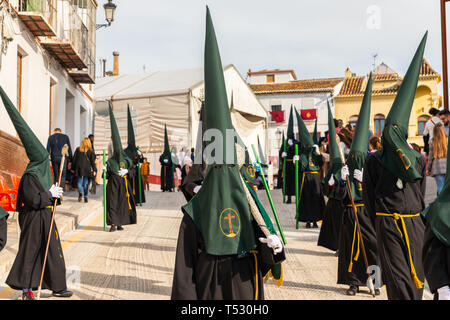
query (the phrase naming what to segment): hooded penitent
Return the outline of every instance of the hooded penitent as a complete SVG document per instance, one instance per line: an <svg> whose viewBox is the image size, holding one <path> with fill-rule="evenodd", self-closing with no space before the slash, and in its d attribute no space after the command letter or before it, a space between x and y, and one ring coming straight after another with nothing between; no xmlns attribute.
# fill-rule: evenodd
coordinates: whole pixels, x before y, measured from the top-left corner
<svg viewBox="0 0 450 320"><path fill-rule="evenodd" d="M47 151L24 120L2 88L0 86L0 93L3 103L24 147L30 161L24 173L30 173L36 176L44 189L45 190L49 190L52 184L52 180L51 173L49 155Z"/></svg>
<svg viewBox="0 0 450 320"><path fill-rule="evenodd" d="M132 164L132 160L127 156L125 152L122 148L119 131L116 122L112 107L110 102L109 105L110 124L111 130L111 136L113 147L113 156L106 162L111 171L118 175L120 168L124 168L125 169L130 168Z"/></svg>
<svg viewBox="0 0 450 320"><path fill-rule="evenodd" d="M166 159L169 161L165 164L171 167L172 163L172 157L170 148L169 143L166 124L165 126L164 137L164 150L162 154L161 155L162 159Z"/></svg>
<svg viewBox="0 0 450 320"><path fill-rule="evenodd" d="M354 170L362 170L363 167L368 154L368 148L369 130L371 107L372 83L372 73L370 73L366 88L354 134L351 147L347 159L347 163L349 170L349 179L351 184L353 197L355 201L362 201L362 184L354 179Z"/></svg>
<svg viewBox="0 0 450 320"><path fill-rule="evenodd" d="M329 148L330 162L328 171L326 176L323 181L327 184L333 174L335 181L340 181L340 173L343 163L340 152L339 146L337 142L336 136L336 132L334 120L329 103L327 100L328 116L328 120L329 142Z"/></svg>
<svg viewBox="0 0 450 320"><path fill-rule="evenodd" d="M318 130L317 127L317 120L318 122L317 118L316 118L313 134L313 140L314 144L318 145L319 141L317 134L318 133L317 130Z"/></svg>
<svg viewBox="0 0 450 320"><path fill-rule="evenodd" d="M246 253L256 248L256 241L252 223L252 218L250 209L243 186L236 159L236 155L228 155L235 152L235 141L227 141L230 135L226 135L226 130L234 130L231 119L224 80L223 70L215 33L209 10L207 7L206 21L205 60L204 70L205 88L205 119L204 124L205 130L214 129L221 132L223 139L223 145L216 144L215 159L209 159L207 174L200 190L192 200L181 209L190 216L204 239L206 252L212 255L230 255ZM222 152L224 162L220 160L220 153ZM224 163L227 158L229 163Z"/></svg>
<svg viewBox="0 0 450 320"><path fill-rule="evenodd" d="M415 169L416 161L421 155L410 147L407 142L409 122L411 111L414 101L426 42L428 31L424 36L419 46L404 78L385 122L382 137L382 149L374 154L381 164L395 176L405 182L413 182L422 178L421 174Z"/></svg>
<svg viewBox="0 0 450 320"><path fill-rule="evenodd" d="M134 164L137 164L139 160L135 139L135 135L133 125L131 114L129 106L127 108L128 138L128 145L126 149L124 151L128 157L128 158L132 159Z"/></svg>
<svg viewBox="0 0 450 320"><path fill-rule="evenodd" d="M279 168L281 171L283 164L283 158L281 156L284 151L284 147L285 137L284 132L283 130L281 144L279 152L279 158L278 160L279 164Z"/></svg>
<svg viewBox="0 0 450 320"><path fill-rule="evenodd" d="M447 155L447 170L444 185L439 195L436 200L425 209L422 213L423 217L427 220L435 236L443 243L447 246L450 246L450 159ZM450 150L450 143L447 150Z"/></svg>
<svg viewBox="0 0 450 320"><path fill-rule="evenodd" d="M287 135L287 139L291 139L293 140L295 139L294 132L294 123L293 112L293 108L291 104L291 106L290 113L288 122Z"/></svg>
<svg viewBox="0 0 450 320"><path fill-rule="evenodd" d="M250 156L247 148L245 151L245 162L241 169L241 173L245 180L251 185L255 183L256 179L256 170L250 160Z"/></svg>
<svg viewBox="0 0 450 320"><path fill-rule="evenodd" d="M313 140L303 120L296 109L295 110L297 121L299 134L300 148L300 162L302 167L304 171L316 171L320 169L315 162L313 158L314 148L313 149L314 144Z"/></svg>

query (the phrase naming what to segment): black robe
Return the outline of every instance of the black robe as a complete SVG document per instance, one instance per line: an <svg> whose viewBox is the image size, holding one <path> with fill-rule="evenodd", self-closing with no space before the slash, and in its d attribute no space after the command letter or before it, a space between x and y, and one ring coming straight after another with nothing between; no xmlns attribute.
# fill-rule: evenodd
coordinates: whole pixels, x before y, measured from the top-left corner
<svg viewBox="0 0 450 320"><path fill-rule="evenodd" d="M139 178L141 183L141 189L140 187L141 193L141 203L145 203L146 202L145 198L145 194L143 182L142 177L139 177L138 172L138 166L134 165L132 169L130 169L127 175L128 177L131 188L134 198L135 204L139 204Z"/></svg>
<svg viewBox="0 0 450 320"><path fill-rule="evenodd" d="M337 251L339 247L339 237L344 207L342 202L342 198L337 198L336 195L340 195L339 189L343 188L339 182L335 182L335 184L331 187L329 187L327 182L323 187L324 195L328 196L328 201L324 210L322 223L319 235L318 242L318 246L321 246L333 251Z"/></svg>
<svg viewBox="0 0 450 320"><path fill-rule="evenodd" d="M197 186L201 185L205 177L205 171L202 165L198 164L193 164L193 165L190 169L188 174L185 178L180 188L183 193L185 197L187 202L188 202L193 198L195 194L193 190Z"/></svg>
<svg viewBox="0 0 450 320"><path fill-rule="evenodd" d="M293 158L295 154L295 144L291 146L287 145L287 151L285 177L284 176L285 182L285 195L288 196L295 196L295 166L293 160Z"/></svg>
<svg viewBox="0 0 450 320"><path fill-rule="evenodd" d="M25 288L31 288L37 291L39 284L50 226L51 220L53 199L50 198L47 190L44 190L41 184L35 175L26 173L21 179L18 191L17 206L19 213L19 224L21 229L18 252L6 282L10 287L16 290L21 290ZM55 221L54 223L49 248L45 271L42 285L42 289L47 289L58 292L67 289L66 284L66 270L64 258L59 236Z"/></svg>
<svg viewBox="0 0 450 320"><path fill-rule="evenodd" d="M267 273L272 265L282 262L285 258L284 250L275 256L273 250L258 241L257 263L258 271L257 275L254 255L250 253L241 257L236 255L220 256L209 255L206 251L203 239L191 217L185 214L182 220L179 232L171 299L176 300L255 300L255 290L258 289L258 300L264 300L264 293L263 278ZM258 237L264 237L259 227L254 223L255 232ZM255 279L257 279L258 285L256 288Z"/></svg>
<svg viewBox="0 0 450 320"><path fill-rule="evenodd" d="M364 166L363 185L363 199L371 219L375 227L383 279L385 283L389 300L421 300L423 295L423 289L418 289L413 281L411 273L409 254L403 234L404 233L401 220L396 221L393 217L380 216L375 214L382 213L416 214L423 211L425 207L424 197L425 191L425 159L420 156L415 166L420 175L424 178L413 183L404 183L403 189L398 189L396 185L398 179L378 161L374 155L368 157ZM410 245L413 263L419 280L424 282L424 272L422 262L422 252L425 228L424 222L420 216L409 218L404 218Z"/></svg>
<svg viewBox="0 0 450 320"><path fill-rule="evenodd" d="M107 175L106 195L107 201L107 225L113 225L120 226L133 224L137 224L137 218L135 201L132 192L131 187L128 182L124 183L128 178L120 176L108 170Z"/></svg>
<svg viewBox="0 0 450 320"><path fill-rule="evenodd" d="M163 158L161 157L160 156L161 170L160 174L161 182L161 190L164 191L168 191L172 192L174 188L174 168L170 162L168 165L163 162Z"/></svg>
<svg viewBox="0 0 450 320"><path fill-rule="evenodd" d="M6 216L0 219L0 251L6 246L7 240L7 220L8 216Z"/></svg>
<svg viewBox="0 0 450 320"><path fill-rule="evenodd" d="M304 172L304 181L303 178L303 172L301 172L301 168L299 168L299 202L299 221L304 222L316 222L322 220L323 214L325 207L325 202L320 179L320 175L318 173L314 173ZM302 186L302 179L303 180L303 189Z"/></svg>
<svg viewBox="0 0 450 320"><path fill-rule="evenodd" d="M281 148L279 152L279 156L278 158L279 164L278 169L277 184L276 189L282 189L283 187L283 166L284 160L282 157L283 148Z"/></svg>
<svg viewBox="0 0 450 320"><path fill-rule="evenodd" d="M338 196L343 199L344 209L342 215L339 243L338 270L338 278L337 283L340 284L359 286L366 286L368 277L367 270L362 250L361 243L358 242L358 230L355 235L355 216L349 195L346 183L342 183L343 188L338 191L342 194ZM354 201L357 208L357 212L358 220L367 257L368 262L368 266L380 266L378 257L377 240L375 229L369 214L364 205L360 206L362 202ZM359 243L359 255L356 262L355 257L358 251L358 243ZM350 273L349 271L350 261L352 261L353 266ZM352 246L353 248L353 256L352 253Z"/></svg>
<svg viewBox="0 0 450 320"><path fill-rule="evenodd" d="M426 227L422 259L424 268L425 276L431 292L435 295L435 299L438 299L438 295L437 290L446 286L450 286L450 247L441 242L434 234L430 226Z"/></svg>

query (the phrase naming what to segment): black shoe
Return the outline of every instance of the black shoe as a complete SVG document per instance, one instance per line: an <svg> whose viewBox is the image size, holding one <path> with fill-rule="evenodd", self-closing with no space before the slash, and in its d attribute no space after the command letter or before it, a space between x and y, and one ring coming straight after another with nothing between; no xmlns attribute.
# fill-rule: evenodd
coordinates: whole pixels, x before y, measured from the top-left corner
<svg viewBox="0 0 450 320"><path fill-rule="evenodd" d="M319 227L317 223L318 222L314 222L312 228L319 228Z"/></svg>
<svg viewBox="0 0 450 320"><path fill-rule="evenodd" d="M121 226L117 226L117 230L121 231L125 229Z"/></svg>
<svg viewBox="0 0 450 320"><path fill-rule="evenodd" d="M311 228L311 224L309 221L306 225L307 230L308 229Z"/></svg>
<svg viewBox="0 0 450 320"><path fill-rule="evenodd" d="M82 202L82 193L79 193L78 200L78 202Z"/></svg>
<svg viewBox="0 0 450 320"><path fill-rule="evenodd" d="M52 295L56 297L60 297L67 298L72 296L74 292L66 290L63 290L58 292L53 292Z"/></svg>
<svg viewBox="0 0 450 320"><path fill-rule="evenodd" d="M85 197L84 200L85 203L88 203L88 198Z"/></svg>
<svg viewBox="0 0 450 320"><path fill-rule="evenodd" d="M351 296L355 296L358 291L359 293L359 289L358 286L351 285L349 288L348 290L347 288L346 294Z"/></svg>
<svg viewBox="0 0 450 320"><path fill-rule="evenodd" d="M112 225L109 231L109 232L113 232L116 231L116 226Z"/></svg>
<svg viewBox="0 0 450 320"><path fill-rule="evenodd" d="M287 201L285 202L289 204L290 203L292 203L291 197L288 197Z"/></svg>
<svg viewBox="0 0 450 320"><path fill-rule="evenodd" d="M36 300L32 291L26 291L28 292L23 292L22 295L22 300Z"/></svg>
<svg viewBox="0 0 450 320"><path fill-rule="evenodd" d="M380 289L375 289L374 292L375 290L375 295L378 296L379 296L381 292L380 293Z"/></svg>

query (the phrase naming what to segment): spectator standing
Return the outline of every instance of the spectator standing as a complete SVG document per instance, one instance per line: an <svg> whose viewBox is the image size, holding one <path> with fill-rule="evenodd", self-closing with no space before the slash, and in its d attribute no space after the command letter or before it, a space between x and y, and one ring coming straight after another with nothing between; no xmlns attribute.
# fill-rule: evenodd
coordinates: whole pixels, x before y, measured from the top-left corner
<svg viewBox="0 0 450 320"><path fill-rule="evenodd" d="M60 128L55 128L53 133L48 139L47 146L47 150L49 154L53 170L54 180L55 185L58 182L62 156L61 151L64 145L67 144L68 146L68 157L64 164L61 180L62 188L65 184L66 172L67 168L71 169L72 157L72 151L69 137L67 135L63 134Z"/></svg>
<svg viewBox="0 0 450 320"><path fill-rule="evenodd" d="M431 119L426 122L423 134L424 144L424 150L428 157L429 153L429 142L433 137L433 130L434 126L438 123L442 123L441 119L438 116L439 110L435 108L431 108L429 112L429 113L432 117Z"/></svg>
<svg viewBox="0 0 450 320"><path fill-rule="evenodd" d="M84 138L82 141L81 146L77 148L74 154L73 161L73 172L77 178L78 191L79 193L78 201L81 202L84 194L84 202L87 203L88 201L88 188L90 179L96 175L97 169L95 162L95 154L92 149L91 142L89 138Z"/></svg>
<svg viewBox="0 0 450 320"><path fill-rule="evenodd" d="M439 111L439 117L443 123L444 125L444 129L448 137L449 131L450 115L450 111L446 109Z"/></svg>
<svg viewBox="0 0 450 320"><path fill-rule="evenodd" d="M195 157L195 152L194 154L195 149L193 148L191 148L191 152L190 157L193 164Z"/></svg>
<svg viewBox="0 0 450 320"><path fill-rule="evenodd" d="M437 188L437 195L439 195L443 187L445 179L447 159L447 137L442 123L439 123L434 126L433 131L433 138L429 144L429 157L427 167L427 175L430 175L434 177L436 182Z"/></svg>
<svg viewBox="0 0 450 320"><path fill-rule="evenodd" d="M143 180L144 190L149 190L149 173L150 175L149 167L149 163L147 160L147 158L144 158L141 167L141 176Z"/></svg>
<svg viewBox="0 0 450 320"><path fill-rule="evenodd" d="M382 148L381 141L381 139L377 136L373 136L373 137L369 139L369 144L370 152L369 152L370 154L374 153Z"/></svg>

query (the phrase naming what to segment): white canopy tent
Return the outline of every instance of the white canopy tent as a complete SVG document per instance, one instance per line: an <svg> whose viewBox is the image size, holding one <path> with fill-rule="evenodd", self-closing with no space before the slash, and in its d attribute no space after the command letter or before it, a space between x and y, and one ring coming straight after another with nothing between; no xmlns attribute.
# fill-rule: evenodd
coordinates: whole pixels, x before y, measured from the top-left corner
<svg viewBox="0 0 450 320"><path fill-rule="evenodd" d="M195 147L199 120L199 113L204 94L203 68L194 69L167 71L101 78L97 79L95 89L96 110L94 128L96 153L107 149L110 139L110 130L107 100L111 101L124 148L127 146L127 104L131 110L136 137L136 143L151 163L150 171L152 175L159 175L160 165L158 159L163 150L164 142L164 125L167 125L170 147L175 146L179 152L183 146L188 149ZM267 113L245 81L232 64L224 68L224 74L233 123L238 133L246 145L257 144L258 134L266 153L266 143Z"/></svg>

